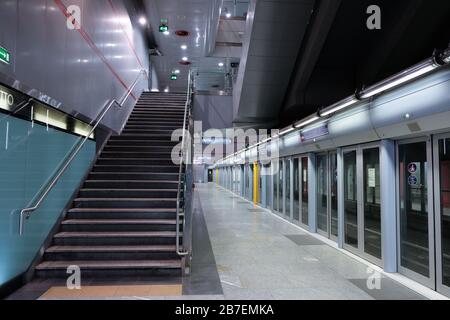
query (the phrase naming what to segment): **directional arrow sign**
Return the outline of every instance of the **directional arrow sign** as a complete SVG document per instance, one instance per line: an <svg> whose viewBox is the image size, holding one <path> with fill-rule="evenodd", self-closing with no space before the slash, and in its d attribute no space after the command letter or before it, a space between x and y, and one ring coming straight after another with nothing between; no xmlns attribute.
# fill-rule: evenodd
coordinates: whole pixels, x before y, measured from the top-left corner
<svg viewBox="0 0 450 320"><path fill-rule="evenodd" d="M6 48L0 47L0 61L7 64L10 64L10 53L5 49Z"/></svg>

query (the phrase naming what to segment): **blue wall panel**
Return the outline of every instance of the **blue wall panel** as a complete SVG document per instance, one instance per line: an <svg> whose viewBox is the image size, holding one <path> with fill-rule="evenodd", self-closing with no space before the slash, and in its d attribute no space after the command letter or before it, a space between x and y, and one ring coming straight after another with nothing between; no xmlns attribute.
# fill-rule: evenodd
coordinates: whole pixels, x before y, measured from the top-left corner
<svg viewBox="0 0 450 320"><path fill-rule="evenodd" d="M25 224L25 232L23 236L19 236L19 214L22 209L30 205L42 190L45 185L56 173L58 167L66 159L74 145L80 141L80 137L40 125L23 120L9 117L0 119L0 286L20 274L27 270L47 236L80 183L95 157L95 141L88 141L68 169L40 207Z"/></svg>

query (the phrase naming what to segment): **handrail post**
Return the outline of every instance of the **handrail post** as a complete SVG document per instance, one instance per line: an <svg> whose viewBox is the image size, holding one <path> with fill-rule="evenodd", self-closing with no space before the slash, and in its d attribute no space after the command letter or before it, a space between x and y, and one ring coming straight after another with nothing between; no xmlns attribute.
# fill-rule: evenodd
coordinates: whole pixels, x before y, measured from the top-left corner
<svg viewBox="0 0 450 320"><path fill-rule="evenodd" d="M179 179L178 183L177 194L176 217L176 251L179 256L182 257L189 255L189 251L185 249L185 234L183 237L183 248L180 248L180 214L181 208L180 204L181 196L181 191L183 168L184 158L186 154L185 145L186 141L186 125L191 116L190 111L192 102L191 97L192 72L189 72L187 94L184 113L182 136L180 155ZM186 191L187 178L187 166L190 164L186 160L186 165L184 183L183 187ZM186 200L184 206L183 228L186 224ZM184 192L184 198L186 199L186 192ZM185 232L185 229L182 230Z"/></svg>

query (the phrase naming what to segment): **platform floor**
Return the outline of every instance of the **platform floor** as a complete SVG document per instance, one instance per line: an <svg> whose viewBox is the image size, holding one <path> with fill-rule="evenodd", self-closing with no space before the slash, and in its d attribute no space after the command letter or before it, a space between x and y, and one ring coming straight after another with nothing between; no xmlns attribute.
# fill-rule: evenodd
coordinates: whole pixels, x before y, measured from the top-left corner
<svg viewBox="0 0 450 320"><path fill-rule="evenodd" d="M426 299L423 296L386 276L380 275L380 288L370 289L368 285L368 277L372 275L367 265L342 252L273 214L250 203L215 185L215 184L196 184L193 221L195 226L193 240L194 253L191 276L183 279L116 279L111 282L106 279L82 283L83 291L68 293L60 281L44 280L32 282L12 295L10 299L134 299L142 300L165 299L222 299L233 300L237 299L252 300L264 299L313 300L319 299L334 300L366 300L381 299L385 300Z"/></svg>
<svg viewBox="0 0 450 320"><path fill-rule="evenodd" d="M368 289L368 279L373 273L368 273L368 266L356 260L267 211L257 207L252 204L213 184L196 186L205 218L225 298L232 299L359 299L426 299L414 291L391 279L381 275L379 289Z"/></svg>

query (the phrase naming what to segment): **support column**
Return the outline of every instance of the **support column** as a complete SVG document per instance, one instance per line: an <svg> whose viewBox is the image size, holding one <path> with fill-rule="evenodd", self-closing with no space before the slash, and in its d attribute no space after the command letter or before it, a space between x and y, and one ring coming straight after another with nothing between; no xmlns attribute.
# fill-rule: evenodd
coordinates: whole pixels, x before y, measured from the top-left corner
<svg viewBox="0 0 450 320"><path fill-rule="evenodd" d="M337 179L338 209L338 247L343 249L344 241L344 196L344 165L342 148L337 148Z"/></svg>
<svg viewBox="0 0 450 320"><path fill-rule="evenodd" d="M249 197L247 199L251 201L254 199L252 199L253 197L253 170L251 168L252 164L249 164L248 167L249 184L249 188L248 193Z"/></svg>
<svg viewBox="0 0 450 320"><path fill-rule="evenodd" d="M266 193L267 187L266 188L267 182L267 176L268 172L267 171L267 167L262 166L261 169L261 184L262 182L261 189L261 204L263 207L267 207L267 197Z"/></svg>
<svg viewBox="0 0 450 320"><path fill-rule="evenodd" d="M290 177L290 193L289 197L290 201L289 208L289 215L291 220L293 220L294 194L294 160L293 158L289 161L290 165L289 167Z"/></svg>
<svg viewBox="0 0 450 320"><path fill-rule="evenodd" d="M316 156L313 152L308 155L308 204L309 202L308 208L308 212L309 228L310 232L317 232L317 216L316 212L317 208L316 189Z"/></svg>
<svg viewBox="0 0 450 320"><path fill-rule="evenodd" d="M243 168L241 165L240 170L240 178L241 176L240 183L240 196L243 197L244 197L245 193L245 164Z"/></svg>
<svg viewBox="0 0 450 320"><path fill-rule="evenodd" d="M381 195L381 223L382 245L382 253L384 269L387 272L397 272L398 263L397 262L397 233L396 202L396 179L395 142L391 140L382 140L380 144L380 173Z"/></svg>
<svg viewBox="0 0 450 320"><path fill-rule="evenodd" d="M253 165L253 203L256 205L258 203L259 199L259 167L257 162L256 161Z"/></svg>

